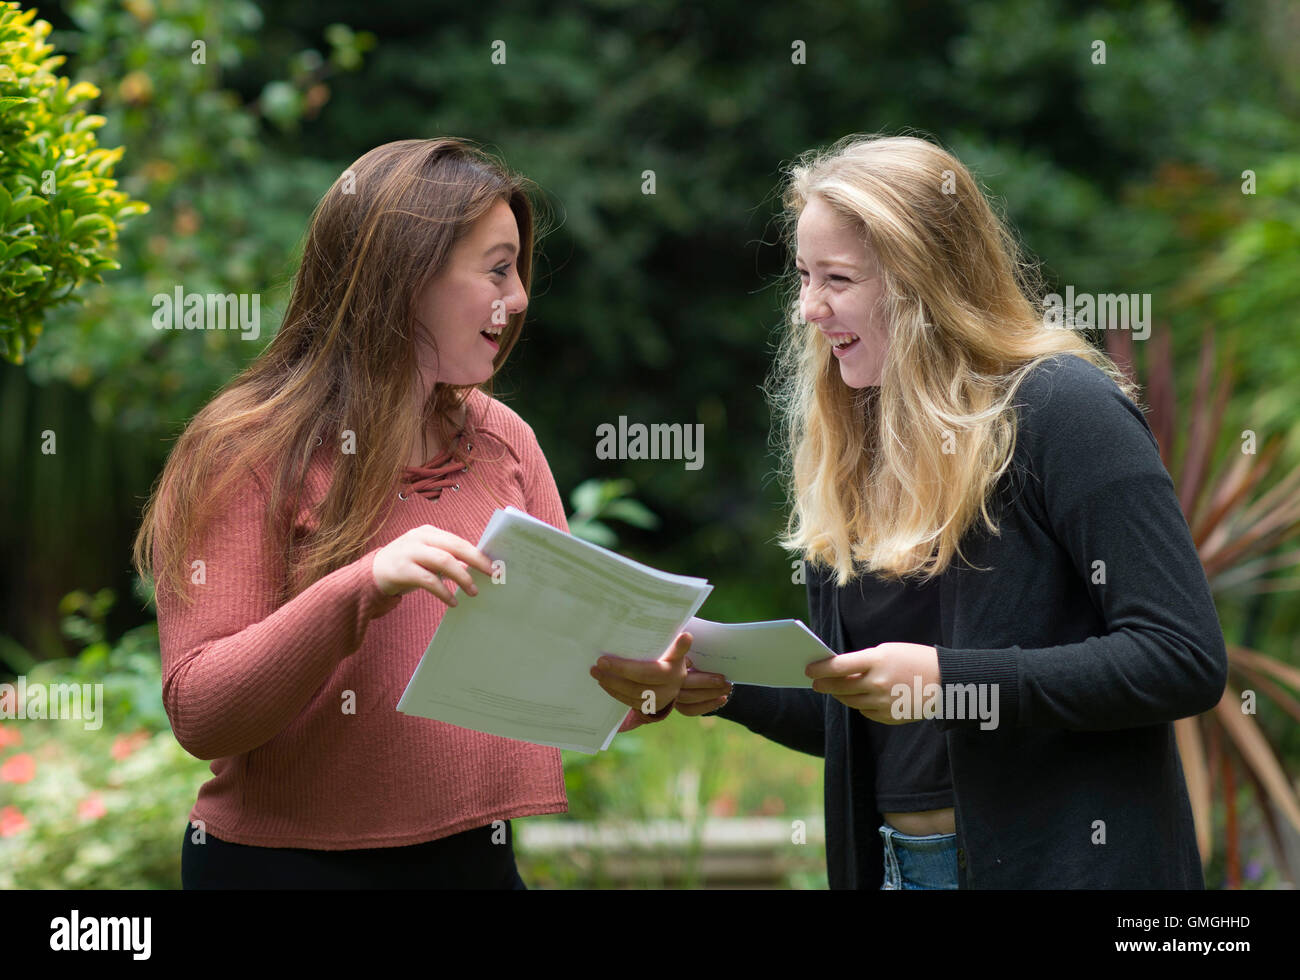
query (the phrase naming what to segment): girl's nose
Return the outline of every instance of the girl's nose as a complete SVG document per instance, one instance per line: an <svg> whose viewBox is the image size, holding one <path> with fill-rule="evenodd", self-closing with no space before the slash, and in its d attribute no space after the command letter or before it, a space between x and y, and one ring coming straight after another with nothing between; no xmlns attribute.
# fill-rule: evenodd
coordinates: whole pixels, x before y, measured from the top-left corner
<svg viewBox="0 0 1300 980"><path fill-rule="evenodd" d="M800 300L799 310L801 318L804 322L815 322L816 318L824 317L827 307L818 295L808 290Z"/></svg>

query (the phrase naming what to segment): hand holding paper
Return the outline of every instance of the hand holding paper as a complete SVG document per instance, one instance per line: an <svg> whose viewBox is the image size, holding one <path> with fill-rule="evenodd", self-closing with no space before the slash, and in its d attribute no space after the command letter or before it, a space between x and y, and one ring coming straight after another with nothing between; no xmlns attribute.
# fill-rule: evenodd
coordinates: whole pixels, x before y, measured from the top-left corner
<svg viewBox="0 0 1300 980"><path fill-rule="evenodd" d="M503 572L489 579L474 568L471 573L480 593L471 601L447 610L397 707L401 711L483 732L592 754L606 747L627 715L627 705L602 694L588 672L602 651L650 662L651 671L659 670L654 661L679 633L712 589L705 580L660 572L571 536L516 509L508 507L493 514L477 546Z"/></svg>
<svg viewBox="0 0 1300 980"><path fill-rule="evenodd" d="M692 668L681 682L675 703L678 713L693 716L705 714L722 706L730 696L733 683L782 687L811 687L813 682L804 668L836 656L803 623L793 620L732 624L720 624L695 617L686 626L693 640L689 658ZM609 669L621 682L617 688L601 685L613 695L616 690L627 691L635 684L633 678L644 677L646 664L615 659Z"/></svg>
<svg viewBox="0 0 1300 980"><path fill-rule="evenodd" d="M491 563L480 551L467 541L444 530L426 524L408 531L377 552L372 563L372 576L378 589L388 595L400 595L421 587L451 606L459 604L448 581L458 584L473 597L478 591L467 569L473 566L488 575L492 573Z"/></svg>
<svg viewBox="0 0 1300 980"><path fill-rule="evenodd" d="M722 678L757 685L810 687L804 665L833 655L803 624L793 621L728 625L692 618L712 589L706 580L658 571L566 534L512 507L494 513L477 547L492 563L492 579L483 574L477 556L459 555L479 593L471 602L448 608L397 707L399 711L493 734L592 754L606 747L627 718L627 707L664 712L685 688L684 713L699 714L725 693ZM686 659L718 676L687 671ZM610 666L591 669L599 657ZM594 676L609 697L595 689Z"/></svg>
<svg viewBox="0 0 1300 980"><path fill-rule="evenodd" d="M807 665L836 655L810 630L797 619L733 624L721 624L693 617L686 626L693 638L691 661L695 668L723 676L732 682L760 686L810 688L813 680L804 672Z"/></svg>
<svg viewBox="0 0 1300 980"><path fill-rule="evenodd" d="M692 717L706 714L723 706L730 697L734 686L722 675L691 669L687 674L673 708L677 713Z"/></svg>
<svg viewBox="0 0 1300 980"><path fill-rule="evenodd" d="M659 660L647 661L617 657L604 653L590 671L603 690L616 700L629 706L644 716L643 720L660 720L668 715L668 709L676 699L687 673L686 654L691 645L691 635L683 632Z"/></svg>

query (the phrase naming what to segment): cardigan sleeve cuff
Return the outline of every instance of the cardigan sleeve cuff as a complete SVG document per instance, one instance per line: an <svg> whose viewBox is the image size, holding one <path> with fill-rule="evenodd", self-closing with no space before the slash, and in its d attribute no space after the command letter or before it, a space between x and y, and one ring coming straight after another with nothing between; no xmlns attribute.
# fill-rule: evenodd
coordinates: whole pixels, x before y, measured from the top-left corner
<svg viewBox="0 0 1300 980"><path fill-rule="evenodd" d="M755 703L757 693L752 685L732 684L731 694L725 702L718 708L706 713L703 717L719 717L742 724L756 715L762 713L762 706Z"/></svg>
<svg viewBox="0 0 1300 980"><path fill-rule="evenodd" d="M940 672L940 684L943 695L944 713L937 721L940 729L983 729L1016 726L1024 723L1020 717L1019 690L1019 647L993 650L959 649L936 646Z"/></svg>

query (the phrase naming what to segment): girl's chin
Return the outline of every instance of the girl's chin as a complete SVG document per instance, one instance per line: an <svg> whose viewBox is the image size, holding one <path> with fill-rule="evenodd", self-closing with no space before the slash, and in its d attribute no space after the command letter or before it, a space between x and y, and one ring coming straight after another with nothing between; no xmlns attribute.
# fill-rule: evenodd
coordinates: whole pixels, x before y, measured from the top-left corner
<svg viewBox="0 0 1300 980"><path fill-rule="evenodd" d="M867 377L864 373L857 371L841 371L842 379L847 386L856 389L861 389L871 387L877 387L880 383L878 377L873 378Z"/></svg>
<svg viewBox="0 0 1300 980"><path fill-rule="evenodd" d="M434 383L465 387L483 384L492 378L495 373L495 368L489 364L486 368L477 370L453 371L436 376L424 371L421 372L421 380L425 386L426 390L431 390Z"/></svg>

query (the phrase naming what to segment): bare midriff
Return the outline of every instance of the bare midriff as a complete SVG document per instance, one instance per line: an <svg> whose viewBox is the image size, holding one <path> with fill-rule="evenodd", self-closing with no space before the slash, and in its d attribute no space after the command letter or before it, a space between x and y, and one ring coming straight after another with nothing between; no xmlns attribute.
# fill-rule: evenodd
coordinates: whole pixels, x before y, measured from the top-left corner
<svg viewBox="0 0 1300 980"><path fill-rule="evenodd" d="M914 836L924 836L955 833L955 812L953 807L939 809L909 812L882 812L885 823L902 833Z"/></svg>

